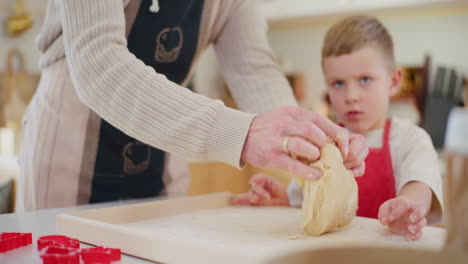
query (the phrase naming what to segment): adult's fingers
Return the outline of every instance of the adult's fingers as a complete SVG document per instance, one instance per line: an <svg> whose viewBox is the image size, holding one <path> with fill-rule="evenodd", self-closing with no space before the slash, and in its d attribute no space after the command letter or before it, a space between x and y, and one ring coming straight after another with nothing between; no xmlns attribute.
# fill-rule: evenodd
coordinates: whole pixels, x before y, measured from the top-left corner
<svg viewBox="0 0 468 264"><path fill-rule="evenodd" d="M293 157L298 156L302 157L310 161L315 161L320 158L320 150L315 146L302 138L298 137L289 137L287 143L287 147L288 151Z"/></svg>
<svg viewBox="0 0 468 264"><path fill-rule="evenodd" d="M308 180L315 180L320 178L324 173L319 169L305 164L299 161L294 159L290 156L286 154L276 157L275 163L277 168L289 171L302 178Z"/></svg>
<svg viewBox="0 0 468 264"><path fill-rule="evenodd" d="M328 139L328 137L317 125L312 122L308 121L292 121L285 130L285 136L293 136L300 137L310 142L320 148L320 147L324 146Z"/></svg>
<svg viewBox="0 0 468 264"><path fill-rule="evenodd" d="M300 108L297 108L295 114L298 120L301 120L311 122L318 126L325 134L335 142L336 142L343 156L346 161L349 150L349 139L350 135L345 129L337 125L327 118L322 115Z"/></svg>

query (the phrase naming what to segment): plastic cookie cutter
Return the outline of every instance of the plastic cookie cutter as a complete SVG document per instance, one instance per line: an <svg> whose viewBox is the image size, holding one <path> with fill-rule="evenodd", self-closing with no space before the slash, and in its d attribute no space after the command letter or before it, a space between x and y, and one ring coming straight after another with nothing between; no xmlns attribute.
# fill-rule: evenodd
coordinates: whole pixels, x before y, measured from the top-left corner
<svg viewBox="0 0 468 264"><path fill-rule="evenodd" d="M83 261L82 264L109 264L112 262L121 260L121 250L112 248L101 247L80 249L80 245L79 240L59 235L53 235L51 236L44 236L38 239L37 243L37 247L40 253L40 256L44 264L80 264L80 256Z"/></svg>
<svg viewBox="0 0 468 264"><path fill-rule="evenodd" d="M40 251L40 256L43 264L80 264L80 249L76 248L72 248L60 246L48 246Z"/></svg>
<svg viewBox="0 0 468 264"><path fill-rule="evenodd" d="M121 259L121 251L120 249L101 247L98 247L94 248L90 248L82 249L81 252L81 256L84 264L93 264L97 263L102 264L110 264L111 262L118 261Z"/></svg>
<svg viewBox="0 0 468 264"><path fill-rule="evenodd" d="M32 233L0 233L0 253L1 253L18 248L24 246L31 244L32 244Z"/></svg>
<svg viewBox="0 0 468 264"><path fill-rule="evenodd" d="M37 242L37 248L40 252L44 248L52 246L57 247L63 247L67 248L78 249L80 248L80 244L78 240L64 236L58 235L53 235L49 236L44 236L39 238Z"/></svg>

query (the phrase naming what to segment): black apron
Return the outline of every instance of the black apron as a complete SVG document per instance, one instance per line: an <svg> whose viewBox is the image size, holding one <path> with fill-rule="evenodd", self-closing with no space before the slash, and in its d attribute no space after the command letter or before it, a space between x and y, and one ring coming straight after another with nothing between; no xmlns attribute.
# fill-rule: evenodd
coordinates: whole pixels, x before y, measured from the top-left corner
<svg viewBox="0 0 468 264"><path fill-rule="evenodd" d="M147 65L152 67L159 73L163 74L171 81L179 84L185 80L192 64L197 47L199 31L203 7L203 0L159 0L160 9L158 13L153 13L149 11L152 0L142 0L132 28L128 37L128 50ZM90 203L157 196L164 188L163 178L165 155L164 151L145 144L125 134L102 119L100 130L98 147L91 192ZM136 89L139 87L129 87L129 89Z"/></svg>

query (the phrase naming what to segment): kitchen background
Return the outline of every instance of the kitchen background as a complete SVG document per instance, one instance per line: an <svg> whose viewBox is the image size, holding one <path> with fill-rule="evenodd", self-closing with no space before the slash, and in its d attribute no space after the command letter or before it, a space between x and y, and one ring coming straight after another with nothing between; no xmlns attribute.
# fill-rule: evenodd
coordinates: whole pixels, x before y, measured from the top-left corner
<svg viewBox="0 0 468 264"><path fill-rule="evenodd" d="M385 25L393 36L397 63L404 68L405 81L401 91L392 101L392 110L394 114L420 125L428 130L437 148L443 153L443 144L448 113L454 106L463 105L468 83L468 0L264 0L259 2L269 25L268 35L270 44L293 88L297 99L303 107L330 115L324 93L324 83L320 66L320 50L326 30L339 19L350 14L361 13L376 15ZM20 118L34 90L40 75L38 64L39 54L33 42L43 23L47 0L0 0L0 96L0 191L0 213L11 211L14 197L14 184L18 175L17 154L20 136ZM246 191L249 187L247 181L249 177L260 170L251 166L241 171L218 162L207 161L190 163L191 181L189 194L198 194L228 190L236 193ZM196 91L212 98L220 98L229 106L235 106L218 70L215 53L209 48L200 60L193 78L193 86ZM290 177L287 173L269 171L286 183Z"/></svg>

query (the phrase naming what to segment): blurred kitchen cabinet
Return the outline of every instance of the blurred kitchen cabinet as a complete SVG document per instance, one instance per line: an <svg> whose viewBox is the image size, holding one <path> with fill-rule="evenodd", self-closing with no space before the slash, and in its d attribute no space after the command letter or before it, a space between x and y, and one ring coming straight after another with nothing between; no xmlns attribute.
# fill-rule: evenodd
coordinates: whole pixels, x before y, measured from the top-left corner
<svg viewBox="0 0 468 264"><path fill-rule="evenodd" d="M306 92L305 81L306 83L305 76L303 73L295 72L291 72L293 73L289 73L285 74L287 80L292 90L296 100L299 102L305 98ZM237 105L232 96L228 88L226 83L223 81L222 83L224 91L225 96L221 99L224 103L225 105L234 109L238 109Z"/></svg>
<svg viewBox="0 0 468 264"><path fill-rule="evenodd" d="M216 192L229 191L233 193L241 193L247 191L249 187L248 180L250 175L247 173L248 169L241 171L236 168L221 162L207 162L193 163L189 164L190 178L189 195L198 195Z"/></svg>
<svg viewBox="0 0 468 264"><path fill-rule="evenodd" d="M427 55L424 59L423 65L419 66L406 66L402 67L403 75L403 80L400 89L391 99L391 103L395 105L408 104L408 108L413 108L413 111L416 111L417 118L417 125L423 120L425 107L426 97L428 92L429 86L429 77L431 61L431 57Z"/></svg>
<svg viewBox="0 0 468 264"><path fill-rule="evenodd" d="M291 174L287 172L279 170L273 170L259 169L247 163L243 170L239 170L236 168L221 162L212 161L214 162L207 162L191 163L189 164L190 178L189 195L197 195L218 192L229 191L235 194L242 193L248 191L250 188L248 181L250 177L258 173L266 173L281 181L286 186L288 185L291 177Z"/></svg>
<svg viewBox="0 0 468 264"><path fill-rule="evenodd" d="M305 97L306 93L305 81L305 77L304 74L300 73L289 73L291 74L286 74L286 77L293 91L295 97L298 102L302 101Z"/></svg>
<svg viewBox="0 0 468 264"><path fill-rule="evenodd" d="M19 172L17 167L4 164L0 168L0 214L9 213L15 212L14 211L16 192L17 177ZM9 158L0 157L0 162L3 163L9 162Z"/></svg>

